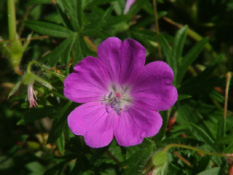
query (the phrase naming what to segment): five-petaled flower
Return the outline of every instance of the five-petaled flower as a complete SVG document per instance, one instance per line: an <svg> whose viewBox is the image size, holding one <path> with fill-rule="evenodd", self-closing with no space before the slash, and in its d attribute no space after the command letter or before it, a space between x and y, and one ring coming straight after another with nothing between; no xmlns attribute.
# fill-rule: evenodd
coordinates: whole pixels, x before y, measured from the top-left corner
<svg viewBox="0 0 233 175"><path fill-rule="evenodd" d="M150 63L144 66L145 62L146 52L144 47L134 40L128 39L123 42L119 39L115 37L110 37L101 43L98 49L97 58L89 57L84 58L81 62L74 66L74 72L69 75L65 80L64 85L64 93L67 98L78 103L84 103L72 111L68 117L68 124L71 130L74 134L83 136L87 145L94 148L103 147L109 144L114 137L120 146L133 146L141 143L144 137L150 137L156 135L160 129L162 124L162 119L158 111L167 110L177 101L177 90L172 84L174 75L172 70L165 62L157 61Z"/></svg>

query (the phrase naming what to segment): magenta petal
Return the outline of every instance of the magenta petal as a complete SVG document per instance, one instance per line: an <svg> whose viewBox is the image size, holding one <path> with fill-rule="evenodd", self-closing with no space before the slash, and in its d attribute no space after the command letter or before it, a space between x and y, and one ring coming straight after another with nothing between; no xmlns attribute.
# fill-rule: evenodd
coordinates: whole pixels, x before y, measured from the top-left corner
<svg viewBox="0 0 233 175"><path fill-rule="evenodd" d="M104 67L99 60L93 57L85 57L81 62L77 64L74 68L75 71L69 75L68 76L65 80L64 83L64 95L71 100L75 102L82 103L101 100L106 92L107 92L108 84L109 79L108 74Z"/></svg>
<svg viewBox="0 0 233 175"><path fill-rule="evenodd" d="M128 83L138 75L143 68L145 61L146 52L144 47L139 43L134 40L130 39L128 39L123 42L119 39L115 37L110 37L101 43L98 49L98 57L103 63L108 71L109 74L112 81L119 84L123 84Z"/></svg>
<svg viewBox="0 0 233 175"><path fill-rule="evenodd" d="M98 48L97 55L98 59L102 61L106 68L109 73L111 80L116 81L117 81L119 72L120 70L120 65L121 49L121 45L122 41L119 39L115 37L110 37L104 41L100 44Z"/></svg>
<svg viewBox="0 0 233 175"><path fill-rule="evenodd" d="M134 40L130 39L126 39L122 44L122 53L120 65L120 75L119 73L120 79L120 84L130 83L135 79L144 67L146 55L146 51L144 47L139 43Z"/></svg>
<svg viewBox="0 0 233 175"><path fill-rule="evenodd" d="M102 104L98 102L91 102L82 105L73 110L68 117L68 125L73 133L77 135L81 135L84 136L85 141L88 146L95 148L107 146L112 140L113 138L113 128L115 117L114 113L108 113L105 108L105 105Z"/></svg>
<svg viewBox="0 0 233 175"><path fill-rule="evenodd" d="M155 111L147 110L140 108L138 108L134 106L135 107L130 107L127 112L123 112L119 118L116 121L114 129L114 134L119 145L124 146L131 146L139 144L142 142L144 137L149 137L153 136L158 133L162 125L162 119L159 113Z"/></svg>
<svg viewBox="0 0 233 175"><path fill-rule="evenodd" d="M127 14L130 8L135 2L137 0L126 0L125 9L124 10L124 14Z"/></svg>
<svg viewBox="0 0 233 175"><path fill-rule="evenodd" d="M172 69L165 62L159 61L155 61L157 62L153 62L146 65L140 75L134 83L133 82L131 94L134 100L133 101L134 105L144 108L158 111L167 110L172 107L177 100L178 94L176 89L172 84L173 79L174 77Z"/></svg>

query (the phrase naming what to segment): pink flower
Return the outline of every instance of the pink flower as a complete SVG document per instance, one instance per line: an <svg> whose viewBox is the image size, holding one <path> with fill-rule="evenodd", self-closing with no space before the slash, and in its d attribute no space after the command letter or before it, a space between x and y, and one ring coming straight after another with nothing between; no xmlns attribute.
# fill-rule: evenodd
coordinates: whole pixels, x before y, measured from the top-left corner
<svg viewBox="0 0 233 175"><path fill-rule="evenodd" d="M128 39L123 42L119 39L115 37L110 37L101 43L98 48L97 59L93 57L86 57L81 62L74 66L74 72L69 75L65 80L64 85L64 93L67 98L78 103L84 103L72 111L68 117L68 124L71 130L74 134L83 136L87 145L94 148L103 147L109 144L114 137L120 146L130 146L140 144L144 137L150 137L156 135L160 129L162 124L162 119L158 111L170 109L177 99L177 90L172 84L174 75L172 70L165 62L157 61L150 63L144 66L146 54L145 48L139 43L132 39Z"/></svg>
<svg viewBox="0 0 233 175"><path fill-rule="evenodd" d="M125 9L124 10L124 14L127 14L132 5L134 4L136 0L126 0Z"/></svg>
<svg viewBox="0 0 233 175"><path fill-rule="evenodd" d="M32 108L38 106L38 105L34 97L34 94L33 83L30 83L28 86L28 98L30 106L30 108Z"/></svg>

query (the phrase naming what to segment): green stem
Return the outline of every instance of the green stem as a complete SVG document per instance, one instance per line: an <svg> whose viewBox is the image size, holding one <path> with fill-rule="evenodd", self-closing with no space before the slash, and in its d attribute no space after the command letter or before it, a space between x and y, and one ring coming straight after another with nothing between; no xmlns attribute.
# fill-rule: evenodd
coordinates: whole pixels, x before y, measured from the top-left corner
<svg viewBox="0 0 233 175"><path fill-rule="evenodd" d="M36 60L33 60L28 64L27 68L27 72L30 73L31 72L31 68L33 64L34 64L40 67L44 70L49 74L64 78L64 76L60 74L56 73L52 71L47 67L41 64L37 61Z"/></svg>
<svg viewBox="0 0 233 175"><path fill-rule="evenodd" d="M16 21L15 8L15 4L14 0L7 0L8 10L8 19L9 35L9 39L11 40L15 40L16 38Z"/></svg>
<svg viewBox="0 0 233 175"><path fill-rule="evenodd" d="M209 155L215 156L228 157L232 157L233 155L233 153L227 153L229 154L222 153L218 153L210 152L194 147L188 145L178 144L170 144L166 146L166 147L162 150L166 152L171 148L175 148L173 147L179 148L183 148L192 150L198 152Z"/></svg>

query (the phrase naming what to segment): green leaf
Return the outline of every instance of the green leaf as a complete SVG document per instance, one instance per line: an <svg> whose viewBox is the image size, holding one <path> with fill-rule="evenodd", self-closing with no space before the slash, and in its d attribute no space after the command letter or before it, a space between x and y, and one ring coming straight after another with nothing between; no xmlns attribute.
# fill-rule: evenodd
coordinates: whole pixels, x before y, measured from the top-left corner
<svg viewBox="0 0 233 175"><path fill-rule="evenodd" d="M86 8L89 9L94 9L92 8L96 9L97 6L109 3L116 1L118 0L92 0L90 3L86 4Z"/></svg>
<svg viewBox="0 0 233 175"><path fill-rule="evenodd" d="M190 131L195 138L206 143L212 147L215 148L215 146L213 138L212 139L210 135L208 135L208 133L206 131L197 125L192 123L190 123L186 126L190 129Z"/></svg>
<svg viewBox="0 0 233 175"><path fill-rule="evenodd" d="M219 175L220 169L220 167L214 167L216 168L209 169L201 172L196 175Z"/></svg>
<svg viewBox="0 0 233 175"><path fill-rule="evenodd" d="M65 146L65 138L63 132L58 138L56 141L57 145L58 148L61 154L64 154Z"/></svg>
<svg viewBox="0 0 233 175"><path fill-rule="evenodd" d="M149 0L139 0L135 1L135 2L131 7L128 13L130 15L137 14L143 7L146 2L147 1Z"/></svg>
<svg viewBox="0 0 233 175"><path fill-rule="evenodd" d="M9 94L8 95L8 99L13 95L14 95L19 88L21 84L21 81L18 81L11 90Z"/></svg>
<svg viewBox="0 0 233 175"><path fill-rule="evenodd" d="M216 141L217 144L228 144L233 143L233 134L229 135L221 138L218 138Z"/></svg>
<svg viewBox="0 0 233 175"><path fill-rule="evenodd" d="M70 20L70 22L73 28L73 30L78 31L80 30L81 26L81 21L79 21L78 12L80 16L81 12L82 14L82 7L78 7L78 4L79 6L81 2L79 2L75 0L58 0L57 2L63 10L68 16L68 17Z"/></svg>
<svg viewBox="0 0 233 175"><path fill-rule="evenodd" d="M96 56L96 53L89 48L85 42L82 36L77 36L77 39L75 40L74 47L73 52L74 50L74 57L76 58L75 63L76 63L82 60L84 57L89 56Z"/></svg>
<svg viewBox="0 0 233 175"><path fill-rule="evenodd" d="M43 174L45 170L45 168L38 162L32 162L30 163L29 163L25 166L32 172L28 175L43 175Z"/></svg>
<svg viewBox="0 0 233 175"><path fill-rule="evenodd" d="M53 36L51 37L65 38L69 37L74 34L73 33L72 31L66 28L56 24L46 22L36 21L26 21L25 24L26 26L36 32L46 35Z"/></svg>
<svg viewBox="0 0 233 175"><path fill-rule="evenodd" d="M183 83L182 82L182 86L179 88L179 92L183 94L189 94L193 96L199 94L206 95L207 97L209 93L212 92L214 86L222 86L221 83L222 81L218 78L216 78L210 77L211 74L216 68L220 63L223 57L223 55L219 55L206 69L197 76L189 79ZM225 83L223 80L223 85L225 85Z"/></svg>
<svg viewBox="0 0 233 175"><path fill-rule="evenodd" d="M102 16L98 24L98 26L100 29L103 25L104 27L104 24L108 22L109 17L110 17L113 10L113 7L112 6L108 8Z"/></svg>
<svg viewBox="0 0 233 175"><path fill-rule="evenodd" d="M120 164L120 166L125 168L123 175L141 175L144 168L153 151L154 146L153 143L148 142L147 144L146 144L135 153L127 160L124 162Z"/></svg>
<svg viewBox="0 0 233 175"><path fill-rule="evenodd" d="M173 70L174 72L176 69L175 65L176 65L174 58L172 54L172 50L171 47L170 47L168 42L166 38L161 34L159 35L159 39L161 46L162 50L166 58L166 60Z"/></svg>
<svg viewBox="0 0 233 175"><path fill-rule="evenodd" d="M27 6L35 5L44 4L51 4L51 0L31 0L33 1L29 1L27 4Z"/></svg>
<svg viewBox="0 0 233 175"><path fill-rule="evenodd" d="M67 161L63 161L59 163L58 163L50 168L46 170L47 171L43 174L46 175L55 175L60 174L56 172L61 172L63 169L68 160Z"/></svg>
<svg viewBox="0 0 233 175"><path fill-rule="evenodd" d="M54 143L56 140L62 133L65 127L67 127L67 122L66 122L68 114L69 114L70 110L69 110L71 106L72 102L69 101L64 107L57 111L57 115L56 118L53 123L52 128L49 134L48 143Z"/></svg>
<svg viewBox="0 0 233 175"><path fill-rule="evenodd" d="M173 45L172 52L173 50L172 55L173 55L175 60L174 62L177 63L178 63L178 62L182 55L183 49L185 43L187 32L188 27L186 26L184 27L179 30L178 31L176 34Z"/></svg>
<svg viewBox="0 0 233 175"><path fill-rule="evenodd" d="M70 21L67 16L63 11L61 7L58 5L57 7L56 5L58 13L62 20L62 22L65 27L71 29L69 30L73 30L73 28L70 22Z"/></svg>
<svg viewBox="0 0 233 175"><path fill-rule="evenodd" d="M78 36L74 35L70 37L65 40L58 46L47 55L41 59L45 60L43 61L47 61L47 64L53 66L57 64L60 60L62 57L62 63L68 63L69 61L70 53L74 43L77 37Z"/></svg>
<svg viewBox="0 0 233 175"><path fill-rule="evenodd" d="M82 28L83 18L83 1L82 0L78 0L77 5L77 12L78 20L80 28Z"/></svg>
<svg viewBox="0 0 233 175"><path fill-rule="evenodd" d="M184 57L179 67L178 66L179 71L177 72L177 76L175 80L175 84L178 85L180 84L189 66L196 60L203 49L207 43L208 42L208 38L204 38L204 39L200 41L197 43L196 44Z"/></svg>
<svg viewBox="0 0 233 175"><path fill-rule="evenodd" d="M85 156L81 155L80 155L76 161L75 165L74 167L69 175L81 175L80 173L85 171L86 170L90 169L91 166L88 160Z"/></svg>
<svg viewBox="0 0 233 175"><path fill-rule="evenodd" d="M190 98L193 96L189 95L179 95L178 97L178 101Z"/></svg>

